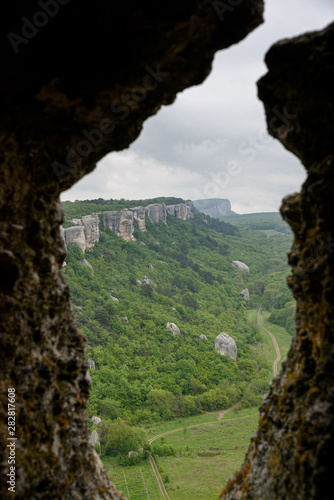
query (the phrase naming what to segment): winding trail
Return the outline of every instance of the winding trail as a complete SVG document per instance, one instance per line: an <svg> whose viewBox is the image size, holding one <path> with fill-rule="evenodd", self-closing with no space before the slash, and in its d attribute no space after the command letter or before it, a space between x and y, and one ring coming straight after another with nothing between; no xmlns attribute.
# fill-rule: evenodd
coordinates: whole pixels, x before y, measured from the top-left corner
<svg viewBox="0 0 334 500"><path fill-rule="evenodd" d="M262 308L262 303L259 307L257 314L257 324L267 333L268 333L272 340L274 344L276 353L276 358L273 364L273 372L274 378L278 373L277 365L281 358L281 355L279 347L276 339L275 336L260 323L260 316Z"/></svg>

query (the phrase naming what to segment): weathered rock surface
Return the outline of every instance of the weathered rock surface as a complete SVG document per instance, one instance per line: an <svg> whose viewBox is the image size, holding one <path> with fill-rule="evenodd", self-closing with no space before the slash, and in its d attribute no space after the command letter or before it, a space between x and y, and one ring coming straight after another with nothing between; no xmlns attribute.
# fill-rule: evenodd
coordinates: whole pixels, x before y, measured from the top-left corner
<svg viewBox="0 0 334 500"><path fill-rule="evenodd" d="M89 359L87 360L88 368L91 369L95 370L96 366L95 368L95 361L91 359Z"/></svg>
<svg viewBox="0 0 334 500"><path fill-rule="evenodd" d="M96 430L92 431L90 438L91 443L93 446L97 443L99 443L99 438L98 434Z"/></svg>
<svg viewBox="0 0 334 500"><path fill-rule="evenodd" d="M146 208L141 206L133 208L129 209L133 212L133 219L139 230L139 231L144 232L146 231L146 222L145 218L146 214Z"/></svg>
<svg viewBox="0 0 334 500"><path fill-rule="evenodd" d="M60 232L64 240L66 247L71 242L77 243L83 252L92 248L99 239L99 219L97 214L93 214L82 217L82 219L73 219L72 222L77 225L65 229L61 226Z"/></svg>
<svg viewBox="0 0 334 500"><path fill-rule="evenodd" d="M240 295L245 299L248 303L250 299L249 291L248 288L245 289L240 292Z"/></svg>
<svg viewBox="0 0 334 500"><path fill-rule="evenodd" d="M243 465L226 486L220 498L226 500L252 500L256 498L270 500L332 500L332 473L334 465L334 386L333 382L334 338L334 220L332 214L332 195L334 187L334 155L333 151L334 113L333 91L334 85L334 23L326 29L278 42L267 52L266 61L269 71L258 83L259 96L264 101L269 132L300 158L306 167L308 175L300 193L285 197L280 211L294 232L294 241L289 257L293 272L287 281L297 301L296 329L290 350L278 376L273 379L269 392L261 404L259 427L250 445Z"/></svg>
<svg viewBox="0 0 334 500"><path fill-rule="evenodd" d="M90 383L86 367L84 338L74 325L69 290L60 271L66 254L59 227L64 219L58 196L93 169L98 161L109 152L123 150L139 136L144 121L163 105L172 103L179 91L203 81L209 73L215 52L241 40L262 21L262 1L246 0L226 14L223 23L211 0L157 2L122 2L99 0L95 2L54 2L60 13L50 18L35 0L18 0L1 4L0 21L3 27L1 41L2 73L0 84L2 100L0 118L0 296L1 367L0 444L0 459L2 478L8 471L5 408L8 387L15 387L18 399L16 500L56 500L107 500L124 498L110 482L98 457L91 446L86 414ZM20 39L24 15L30 22L39 11L48 22L28 38ZM3 480L0 486L0 497L5 500L14 498ZM17 34L16 42L6 36L12 32Z"/></svg>
<svg viewBox="0 0 334 500"><path fill-rule="evenodd" d="M146 207L146 214L152 223L159 223L160 220L164 222L166 225L167 221L167 214L166 205L164 204L151 204L147 206Z"/></svg>
<svg viewBox="0 0 334 500"><path fill-rule="evenodd" d="M91 419L94 425L96 425L100 423L101 422L101 418L96 416L92 416L94 417L91 417Z"/></svg>
<svg viewBox="0 0 334 500"><path fill-rule="evenodd" d="M201 334L200 336L200 340L201 339L208 341L208 340L205 334Z"/></svg>
<svg viewBox="0 0 334 500"><path fill-rule="evenodd" d="M94 247L95 243L99 241L100 234L99 229L99 218L97 214L90 214L92 215L83 216L81 220L85 230L86 246L87 250L92 249L90 248Z"/></svg>
<svg viewBox="0 0 334 500"><path fill-rule="evenodd" d="M236 267L238 269L244 271L248 274L249 274L249 267L244 263L240 261L233 261L232 264L232 266Z"/></svg>
<svg viewBox="0 0 334 500"><path fill-rule="evenodd" d="M123 318L123 322L126 324L130 323L129 322L128 318L126 316L124 317Z"/></svg>
<svg viewBox="0 0 334 500"><path fill-rule="evenodd" d="M119 303L119 299L113 296L109 297L114 301L118 303Z"/></svg>
<svg viewBox="0 0 334 500"><path fill-rule="evenodd" d="M110 229L113 232L120 238L126 241L136 241L135 237L133 236L134 228L134 216L132 211L128 210L124 210L120 211L113 211L108 213L103 219L103 226Z"/></svg>
<svg viewBox="0 0 334 500"><path fill-rule="evenodd" d="M192 206L193 208L193 203L190 201L185 202L187 203L183 203L172 205L167 205L166 208L168 214L174 216L179 219L184 220L186 220L193 217L193 215L191 211Z"/></svg>
<svg viewBox="0 0 334 500"><path fill-rule="evenodd" d="M222 355L226 355L230 356L233 360L236 360L237 356L237 347L235 342L234 339L227 334L223 332L216 337L215 342L215 349Z"/></svg>
<svg viewBox="0 0 334 500"><path fill-rule="evenodd" d="M202 200L194 200L193 203L196 209L205 214L215 218L218 218L222 216L232 215L236 213L231 210L231 202L227 199L204 199Z"/></svg>
<svg viewBox="0 0 334 500"><path fill-rule="evenodd" d="M137 285L142 285L142 282L141 281L137 279L136 282Z"/></svg>
<svg viewBox="0 0 334 500"><path fill-rule="evenodd" d="M71 243L76 243L80 248L83 252L85 252L87 247L85 235L85 231L83 226L75 226L65 229L64 231L66 247Z"/></svg>
<svg viewBox="0 0 334 500"><path fill-rule="evenodd" d="M166 326L166 329L170 329L175 337L177 335L180 334L180 330L175 323L168 322Z"/></svg>
<svg viewBox="0 0 334 500"><path fill-rule="evenodd" d="M143 285L148 285L153 284L153 281L150 279L146 277L148 276L144 276L144 277L141 283Z"/></svg>

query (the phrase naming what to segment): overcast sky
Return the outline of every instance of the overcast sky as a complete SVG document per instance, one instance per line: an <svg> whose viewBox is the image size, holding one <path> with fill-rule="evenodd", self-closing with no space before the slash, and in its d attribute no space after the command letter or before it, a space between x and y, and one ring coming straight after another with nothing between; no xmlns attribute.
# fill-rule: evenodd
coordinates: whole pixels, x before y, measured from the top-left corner
<svg viewBox="0 0 334 500"><path fill-rule="evenodd" d="M190 88L179 94L174 104L162 108L158 114L146 121L140 137L125 151L110 154L100 161L94 172L87 176L62 195L62 200L102 198L107 199L140 199L161 196L174 196L192 200L207 198L229 198L233 210L238 213L278 211L283 196L298 191L305 178L305 171L298 159L267 134L262 103L257 98L256 82L266 71L263 59L270 46L278 40L325 27L334 19L334 0L266 0L265 5L265 22L240 43L216 54L212 72L202 85Z"/></svg>

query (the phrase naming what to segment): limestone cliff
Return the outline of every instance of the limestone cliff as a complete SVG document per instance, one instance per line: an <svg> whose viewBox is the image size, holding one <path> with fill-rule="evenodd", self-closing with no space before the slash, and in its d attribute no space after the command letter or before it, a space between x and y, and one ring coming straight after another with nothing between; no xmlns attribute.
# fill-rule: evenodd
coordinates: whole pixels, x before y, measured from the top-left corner
<svg viewBox="0 0 334 500"><path fill-rule="evenodd" d="M215 218L218 218L222 216L226 216L236 214L231 209L231 202L227 199L221 199L211 198L213 199L194 200L193 203L196 209L205 214Z"/></svg>
<svg viewBox="0 0 334 500"><path fill-rule="evenodd" d="M134 228L134 215L132 211L128 210L124 210L120 211L113 211L108 213L103 219L103 226L110 229L113 232L120 238L126 241L135 241L135 237L133 236Z"/></svg>
<svg viewBox="0 0 334 500"><path fill-rule="evenodd" d="M97 214L93 214L84 216L80 219L73 219L72 222L77 225L64 229L62 227L61 234L65 240L66 248L70 242L77 243L83 252L92 248L99 239L99 219Z"/></svg>

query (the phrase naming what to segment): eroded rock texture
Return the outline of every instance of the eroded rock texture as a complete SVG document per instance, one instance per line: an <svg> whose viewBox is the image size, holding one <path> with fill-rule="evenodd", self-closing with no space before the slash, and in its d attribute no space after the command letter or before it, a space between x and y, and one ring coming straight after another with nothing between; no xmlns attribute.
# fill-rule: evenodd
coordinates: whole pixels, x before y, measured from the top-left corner
<svg viewBox="0 0 334 500"><path fill-rule="evenodd" d="M264 102L270 132L301 159L307 169L308 177L300 193L286 198L280 210L294 232L294 242L289 258L292 269L289 284L297 300L296 331L290 351L279 375L273 380L270 390L261 407L259 428L249 448L244 465L225 488L220 498L226 500L251 499L328 500L333 498L332 478L334 467L334 282L334 220L332 214L332 198L334 190L333 134L334 114L333 92L334 84L334 24L325 30L282 41L273 46L265 58L270 72L258 82L260 97Z"/></svg>
<svg viewBox="0 0 334 500"><path fill-rule="evenodd" d="M60 272L65 255L65 248L59 230L63 215L58 200L60 193L93 169L97 161L110 151L124 149L139 135L144 120L157 112L161 105L173 103L177 92L203 81L210 71L214 52L239 41L262 21L262 0L234 1L225 12L213 8L217 3L210 0L126 1L97 0L93 2L20 0L0 4L2 25L0 94L2 98L0 117L0 255L1 361L2 365L0 418L1 426L0 460L2 479L8 474L6 413L8 388L16 388L16 475L15 498L19 500L98 499L123 498L110 483L90 443L85 414L90 385L84 353L85 340L74 326L69 299L69 290ZM2 480L0 498L14 498Z"/></svg>

